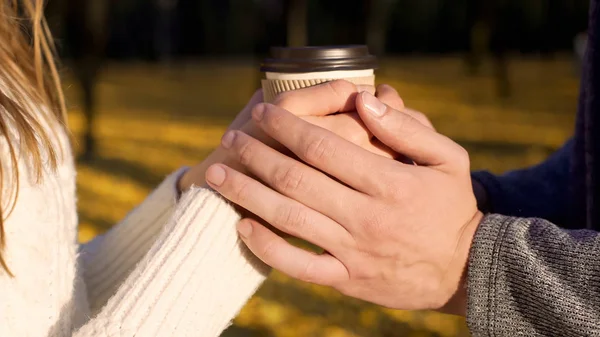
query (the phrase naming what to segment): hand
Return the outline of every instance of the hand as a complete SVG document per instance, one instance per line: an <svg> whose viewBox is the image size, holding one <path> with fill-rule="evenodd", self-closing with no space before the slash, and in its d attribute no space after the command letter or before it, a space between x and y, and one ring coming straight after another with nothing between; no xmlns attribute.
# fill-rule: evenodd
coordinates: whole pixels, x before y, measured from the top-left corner
<svg viewBox="0 0 600 337"><path fill-rule="evenodd" d="M177 187L180 192L185 192L193 185L201 186L205 185L204 176L207 169L211 164L220 163L226 163L227 156L222 150L218 149L210 154L204 161L186 171L177 183ZM228 127L226 131L240 129L251 120L251 112L253 107L257 104L263 102L263 94L261 89L258 89L253 95L247 104Z"/></svg>
<svg viewBox="0 0 600 337"><path fill-rule="evenodd" d="M375 93L375 88L368 86L359 88L350 82L339 80L312 87L294 91L286 92L278 96L274 104L289 111L313 124L329 130L343 138L368 150L383 156L391 157L395 155L389 148L378 142L363 124L354 108L354 97L361 91L366 90ZM220 147L214 151L201 163L188 170L178 181L178 190L185 191L193 184L200 186L205 185L205 172L210 165L217 163L223 163L235 168L241 172L245 172L244 167L238 164L236 160L229 157L228 151ZM250 101L229 127L228 130L242 130L247 134L282 152L284 148L261 131L251 120L250 113L253 107L262 101L262 89L255 93ZM404 109L404 104L398 94L391 86L382 85L377 88L377 96L383 101L397 109ZM331 115L338 112L348 112L343 114Z"/></svg>
<svg viewBox="0 0 600 337"><path fill-rule="evenodd" d="M221 143L252 174L264 182L267 186L225 165L212 165L207 172L207 180L211 187L228 199L253 213L279 230L308 241L323 248L327 254L317 255L292 246L254 219L244 219L237 225L240 235L249 248L267 264L291 276L304 281L330 286L347 295L396 309L447 309L454 313L465 313L464 275L471 242L482 215L477 209L471 185L468 154L462 147L413 118L382 103L370 94L363 93L356 100L356 107L362 120L377 138L397 152L411 158L417 165L409 165L371 153L323 129L312 125L274 105L260 104L252 111L253 120L264 132L290 150L306 164L283 155L240 131L227 132Z"/></svg>

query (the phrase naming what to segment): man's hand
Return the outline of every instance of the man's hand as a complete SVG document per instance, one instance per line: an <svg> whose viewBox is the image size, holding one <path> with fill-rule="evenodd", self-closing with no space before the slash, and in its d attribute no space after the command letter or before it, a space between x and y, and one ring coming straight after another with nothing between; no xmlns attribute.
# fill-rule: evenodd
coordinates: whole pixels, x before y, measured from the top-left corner
<svg viewBox="0 0 600 337"><path fill-rule="evenodd" d="M355 108L355 96L362 91L376 92L373 86L357 86L347 81L339 80L307 88L283 93L278 96L274 105L292 112L303 119L313 124L329 130L343 138L374 153L391 158L397 154L376 140L359 118ZM194 184L200 186L205 185L205 172L210 165L217 163L223 163L245 173L243 166L239 165L235 159L230 158L228 151L220 147L214 151L201 163L188 170L179 180L178 187L180 191L184 191ZM255 105L262 102L262 91L258 90L247 105L238 115L227 130L241 130L245 133L280 151L285 151L283 147L263 132L251 119L250 112ZM391 86L382 85L377 88L376 95L387 104L399 110L405 109L402 101L398 94ZM426 120L424 116L419 117Z"/></svg>
<svg viewBox="0 0 600 337"><path fill-rule="evenodd" d="M240 235L251 250L266 263L297 279L333 287L347 295L397 309L448 309L455 313L465 312L465 303L463 279L471 242L482 215L477 209L470 178L468 154L462 147L406 113L395 110L366 92L356 98L356 107L362 120L375 137L395 151L411 159L417 165L407 164L372 153L321 128L313 125L274 105L261 104L254 108L252 115L257 126L272 138L295 154L303 163L278 152L240 131L229 132L222 138L222 145L250 173L263 183L220 163L210 167L206 177L211 187L233 202L248 210L278 229L322 247L328 253L316 255L292 246L254 219L244 219L237 225Z"/></svg>

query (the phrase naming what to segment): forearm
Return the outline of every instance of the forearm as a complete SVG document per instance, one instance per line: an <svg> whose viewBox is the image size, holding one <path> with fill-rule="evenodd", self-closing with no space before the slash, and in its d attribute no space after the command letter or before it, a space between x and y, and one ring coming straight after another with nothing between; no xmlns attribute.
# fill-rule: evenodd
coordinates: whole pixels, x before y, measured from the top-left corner
<svg viewBox="0 0 600 337"><path fill-rule="evenodd" d="M522 217L534 217L543 218L560 225L564 224L567 213L567 197L570 169L570 158L573 144L570 140L563 147L544 162L534 167L512 171L500 176L496 176L484 171L472 173L474 191L478 200L478 205L481 210L506 215Z"/></svg>
<svg viewBox="0 0 600 337"><path fill-rule="evenodd" d="M475 336L511 336L517 335L538 336L583 336L600 335L600 233L589 231L566 231L545 220L516 218L498 215L488 215L478 228L471 250L468 272L468 325Z"/></svg>
<svg viewBox="0 0 600 337"><path fill-rule="evenodd" d="M116 336L196 336L217 337L230 323L248 299L265 279L268 268L252 255L239 239L235 226L240 217L230 204L208 189L193 188L182 195L175 210L150 248L91 321L81 328L74 336L81 337Z"/></svg>
<svg viewBox="0 0 600 337"><path fill-rule="evenodd" d="M97 237L90 242L81 246L80 258L84 271L84 277L88 292L88 297L93 312L101 308L124 280L149 250L173 213L177 205L178 192L176 186L181 177L187 169L183 168L168 176L139 206L133 210L118 224L105 234Z"/></svg>

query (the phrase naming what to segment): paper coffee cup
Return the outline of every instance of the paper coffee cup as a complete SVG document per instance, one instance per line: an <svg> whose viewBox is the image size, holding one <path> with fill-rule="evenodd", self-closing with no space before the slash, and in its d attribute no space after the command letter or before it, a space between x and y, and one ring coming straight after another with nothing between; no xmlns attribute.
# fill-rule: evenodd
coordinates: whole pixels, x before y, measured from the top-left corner
<svg viewBox="0 0 600 337"><path fill-rule="evenodd" d="M265 77L262 81L263 94L265 102L272 102L280 93L312 86L339 79L343 79L358 85L375 85L375 76L374 71L377 67L377 58L370 54L366 46L356 45L346 46L300 47L271 47L270 57L264 60L261 66L261 71L265 73Z"/></svg>

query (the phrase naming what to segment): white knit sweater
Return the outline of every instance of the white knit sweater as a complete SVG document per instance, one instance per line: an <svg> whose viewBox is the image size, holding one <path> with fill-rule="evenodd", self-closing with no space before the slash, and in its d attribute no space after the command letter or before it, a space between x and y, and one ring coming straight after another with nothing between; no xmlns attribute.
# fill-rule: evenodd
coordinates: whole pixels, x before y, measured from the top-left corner
<svg viewBox="0 0 600 337"><path fill-rule="evenodd" d="M44 167L43 182L36 184L27 173L25 156L18 154L20 170L18 199L14 209L5 222L6 244L4 255L15 277L11 278L0 269L0 337L129 336L147 337L156 336L175 336L216 337L223 331L264 279L267 269L252 256L238 238L235 228L239 216L229 204L209 190L194 187L177 201L176 182L182 170L171 175L140 205L109 232L84 245L77 244L77 221L74 165L66 134L60 133L58 146L62 149L64 158L55 173ZM6 164L9 155L5 138L1 138L2 166ZM5 184L15 184L16 178L6 165L4 171ZM3 203L8 199L4 192Z"/></svg>

